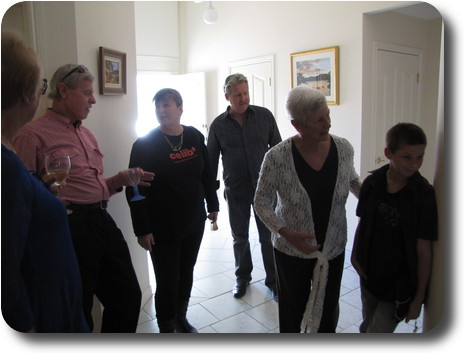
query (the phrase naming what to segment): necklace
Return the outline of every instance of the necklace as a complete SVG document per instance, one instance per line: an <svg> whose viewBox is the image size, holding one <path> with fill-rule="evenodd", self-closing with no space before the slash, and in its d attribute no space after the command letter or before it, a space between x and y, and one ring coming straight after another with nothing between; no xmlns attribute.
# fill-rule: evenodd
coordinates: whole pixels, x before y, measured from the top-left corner
<svg viewBox="0 0 464 353"><path fill-rule="evenodd" d="M169 139L166 134L163 133L165 139L168 143L174 152L178 152L182 148L183 140L183 129L182 132L180 136L180 143L177 145L173 145Z"/></svg>

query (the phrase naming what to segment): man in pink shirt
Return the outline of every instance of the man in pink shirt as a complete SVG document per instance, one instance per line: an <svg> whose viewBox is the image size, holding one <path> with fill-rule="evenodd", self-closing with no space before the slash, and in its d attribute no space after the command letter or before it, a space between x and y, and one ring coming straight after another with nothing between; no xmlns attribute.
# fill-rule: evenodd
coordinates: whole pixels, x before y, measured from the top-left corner
<svg viewBox="0 0 464 353"><path fill-rule="evenodd" d="M103 155L93 134L82 125L82 120L86 119L92 107L96 102L93 88L94 78L84 65L67 64L59 68L51 78L49 97L53 100L52 107L47 110L44 116L26 125L15 140L14 146L17 153L28 169L43 177L46 173L45 168L45 156L63 154L70 155L72 165L66 185L60 190L59 197L68 209L68 217L74 245L80 267L83 285L84 312L91 328L93 324L91 314L94 294L98 297L104 307L101 332L136 332L141 302L141 292L125 239L106 209L109 198L129 184L127 169L109 178L103 177ZM152 180L155 174L141 171L142 180ZM147 182L141 181L140 185L150 186Z"/></svg>

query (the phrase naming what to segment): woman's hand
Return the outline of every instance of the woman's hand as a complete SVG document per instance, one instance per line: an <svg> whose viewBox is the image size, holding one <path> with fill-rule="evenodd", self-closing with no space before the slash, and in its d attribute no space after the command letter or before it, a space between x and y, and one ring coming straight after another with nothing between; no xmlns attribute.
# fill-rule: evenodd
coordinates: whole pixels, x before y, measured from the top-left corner
<svg viewBox="0 0 464 353"><path fill-rule="evenodd" d="M152 250L152 246L155 245L153 234L154 233L150 233L145 235L137 237L138 242L140 246L146 250L151 252Z"/></svg>
<svg viewBox="0 0 464 353"><path fill-rule="evenodd" d="M423 301L421 299L416 297L416 298L413 299L409 306L409 308L407 316L405 320L406 324L407 323L411 320L416 320L419 316L420 315Z"/></svg>
<svg viewBox="0 0 464 353"><path fill-rule="evenodd" d="M219 212L212 212L208 214L207 218L213 222L216 222L217 221L218 213Z"/></svg>
<svg viewBox="0 0 464 353"><path fill-rule="evenodd" d="M309 242L316 237L314 235L307 233L293 231L284 227L279 230L279 234L283 236L286 240L298 250L305 254L310 254L320 249L321 245L313 245Z"/></svg>

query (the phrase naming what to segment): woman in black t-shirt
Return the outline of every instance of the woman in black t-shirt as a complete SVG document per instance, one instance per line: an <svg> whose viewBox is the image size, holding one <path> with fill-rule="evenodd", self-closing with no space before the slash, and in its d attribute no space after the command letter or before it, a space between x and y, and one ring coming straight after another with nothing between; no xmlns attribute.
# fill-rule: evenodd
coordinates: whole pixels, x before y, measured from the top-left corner
<svg viewBox="0 0 464 353"><path fill-rule="evenodd" d="M157 285L155 296L155 305L160 332L198 332L187 322L186 315L193 279L193 271L203 235L206 217L216 222L219 204L216 192L216 186L203 136L197 129L181 125L180 121L183 110L182 98L176 90L167 88L159 91L152 100L156 106L156 113L160 126L135 142L132 148L129 167L140 167L144 170L154 172L156 176L150 187L142 187L140 193L146 198L140 201L129 201L134 230L140 245L150 252L156 277ZM132 188L127 188L126 193L128 200L133 196ZM205 210L205 199L207 207L208 217Z"/></svg>

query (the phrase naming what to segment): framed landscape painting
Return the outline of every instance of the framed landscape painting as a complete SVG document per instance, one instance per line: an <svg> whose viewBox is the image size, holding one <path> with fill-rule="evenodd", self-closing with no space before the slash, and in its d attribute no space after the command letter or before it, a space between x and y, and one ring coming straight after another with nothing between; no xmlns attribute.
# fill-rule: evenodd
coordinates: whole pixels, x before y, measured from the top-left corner
<svg viewBox="0 0 464 353"><path fill-rule="evenodd" d="M304 84L308 85L310 88L318 90L324 94L329 105L339 105L339 46L296 53L291 53L291 74L292 88Z"/></svg>
<svg viewBox="0 0 464 353"><path fill-rule="evenodd" d="M100 94L105 95L121 95L126 94L126 54L115 50L99 47L99 63L100 85Z"/></svg>

